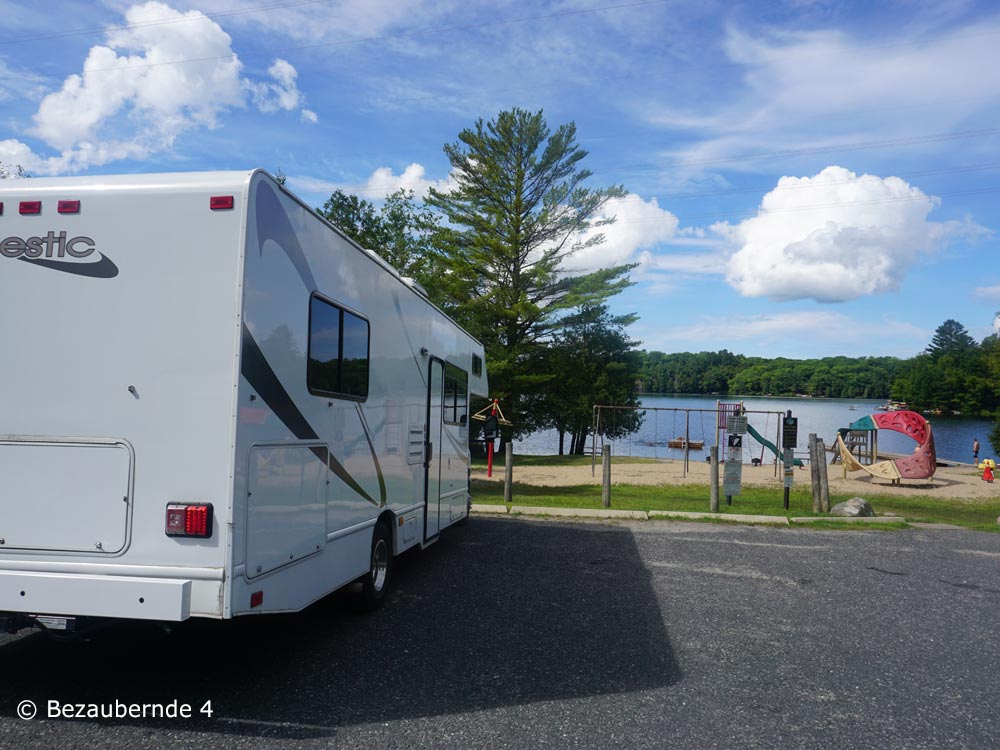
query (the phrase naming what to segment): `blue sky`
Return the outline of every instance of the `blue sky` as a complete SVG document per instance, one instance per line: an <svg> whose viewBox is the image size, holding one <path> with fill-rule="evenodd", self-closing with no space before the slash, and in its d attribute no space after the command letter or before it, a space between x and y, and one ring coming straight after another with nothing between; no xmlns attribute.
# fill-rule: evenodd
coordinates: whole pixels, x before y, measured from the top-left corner
<svg viewBox="0 0 1000 750"><path fill-rule="evenodd" d="M474 122L515 106L544 112L551 127L575 121L594 187L623 184L631 195L607 208L617 217L602 246L572 261L581 269L628 261L639 263L632 288L613 300L613 311L640 314L631 334L647 348L671 352L722 349L758 356L915 355L945 319L956 318L978 339L990 334L1000 303L1000 118L1000 9L992 2L896 0L880 3L795 0L776 2L577 0L532 3L470 0L172 0L168 2L0 2L0 163L23 165L34 176L253 168L283 170L293 191L317 206L337 187L376 200L402 186L418 191L448 184L449 166L441 147Z"/></svg>

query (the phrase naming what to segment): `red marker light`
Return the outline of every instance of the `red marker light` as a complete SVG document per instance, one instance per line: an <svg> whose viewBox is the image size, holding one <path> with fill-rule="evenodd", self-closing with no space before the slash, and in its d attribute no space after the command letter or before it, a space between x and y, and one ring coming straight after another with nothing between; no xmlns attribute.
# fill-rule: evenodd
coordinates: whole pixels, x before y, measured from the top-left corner
<svg viewBox="0 0 1000 750"><path fill-rule="evenodd" d="M250 601L250 607L255 608L263 603L263 591L256 591L251 594Z"/></svg>
<svg viewBox="0 0 1000 750"><path fill-rule="evenodd" d="M212 196L210 199L210 209L215 210L220 210L233 209L235 204L234 201L234 196L228 195L230 196Z"/></svg>
<svg viewBox="0 0 1000 750"><path fill-rule="evenodd" d="M165 533L169 536L207 538L212 535L213 506L209 504L168 504L166 511Z"/></svg>
<svg viewBox="0 0 1000 750"><path fill-rule="evenodd" d="M0 202L0 215L3 215L3 202Z"/></svg>
<svg viewBox="0 0 1000 750"><path fill-rule="evenodd" d="M59 214L76 214L80 212L80 200L59 200L57 208Z"/></svg>
<svg viewBox="0 0 1000 750"><path fill-rule="evenodd" d="M23 215L33 215L40 214L42 205L40 201L22 201L19 205L19 212Z"/></svg>

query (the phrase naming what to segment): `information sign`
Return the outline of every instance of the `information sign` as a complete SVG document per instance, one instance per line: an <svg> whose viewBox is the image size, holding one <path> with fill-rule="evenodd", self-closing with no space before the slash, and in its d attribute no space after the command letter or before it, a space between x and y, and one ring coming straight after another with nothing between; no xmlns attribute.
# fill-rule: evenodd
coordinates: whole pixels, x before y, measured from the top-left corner
<svg viewBox="0 0 1000 750"><path fill-rule="evenodd" d="M724 465L723 480L723 494L728 497L739 495L740 491L742 468L742 462L738 459L727 459Z"/></svg>
<svg viewBox="0 0 1000 750"><path fill-rule="evenodd" d="M794 449L797 445L797 440L798 418L787 416L783 420L782 443L782 447L786 449Z"/></svg>
<svg viewBox="0 0 1000 750"><path fill-rule="evenodd" d="M733 415L728 417L727 422L727 432L731 434L742 435L747 432L747 425L748 421L746 416L740 415Z"/></svg>

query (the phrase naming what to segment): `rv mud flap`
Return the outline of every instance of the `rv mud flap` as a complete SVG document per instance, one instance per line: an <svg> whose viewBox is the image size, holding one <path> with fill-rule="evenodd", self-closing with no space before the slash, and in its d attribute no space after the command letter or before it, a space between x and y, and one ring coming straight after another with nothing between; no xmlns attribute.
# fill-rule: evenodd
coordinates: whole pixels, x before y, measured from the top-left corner
<svg viewBox="0 0 1000 750"><path fill-rule="evenodd" d="M174 621L186 620L190 617L191 580L98 575L63 574L0 571L0 611L28 613Z"/></svg>

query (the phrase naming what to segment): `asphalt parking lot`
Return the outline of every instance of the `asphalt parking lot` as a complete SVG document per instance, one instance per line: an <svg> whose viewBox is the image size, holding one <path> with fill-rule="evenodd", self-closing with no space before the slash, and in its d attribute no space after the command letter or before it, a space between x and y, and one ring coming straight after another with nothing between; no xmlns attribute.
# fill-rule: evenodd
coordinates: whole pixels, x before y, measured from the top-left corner
<svg viewBox="0 0 1000 750"><path fill-rule="evenodd" d="M38 635L0 636L0 747L231 748L605 748L610 747L995 748L1000 732L1000 535L960 531L822 531L670 522L592 523L477 517L426 551L406 554L397 564L393 598L375 615L356 614L351 596L337 593L301 614L223 623L191 623L168 635L147 626L128 624L105 631L89 642L57 643ZM183 719L18 719L15 708L21 701L79 703L188 703L196 710L210 700L213 715Z"/></svg>

